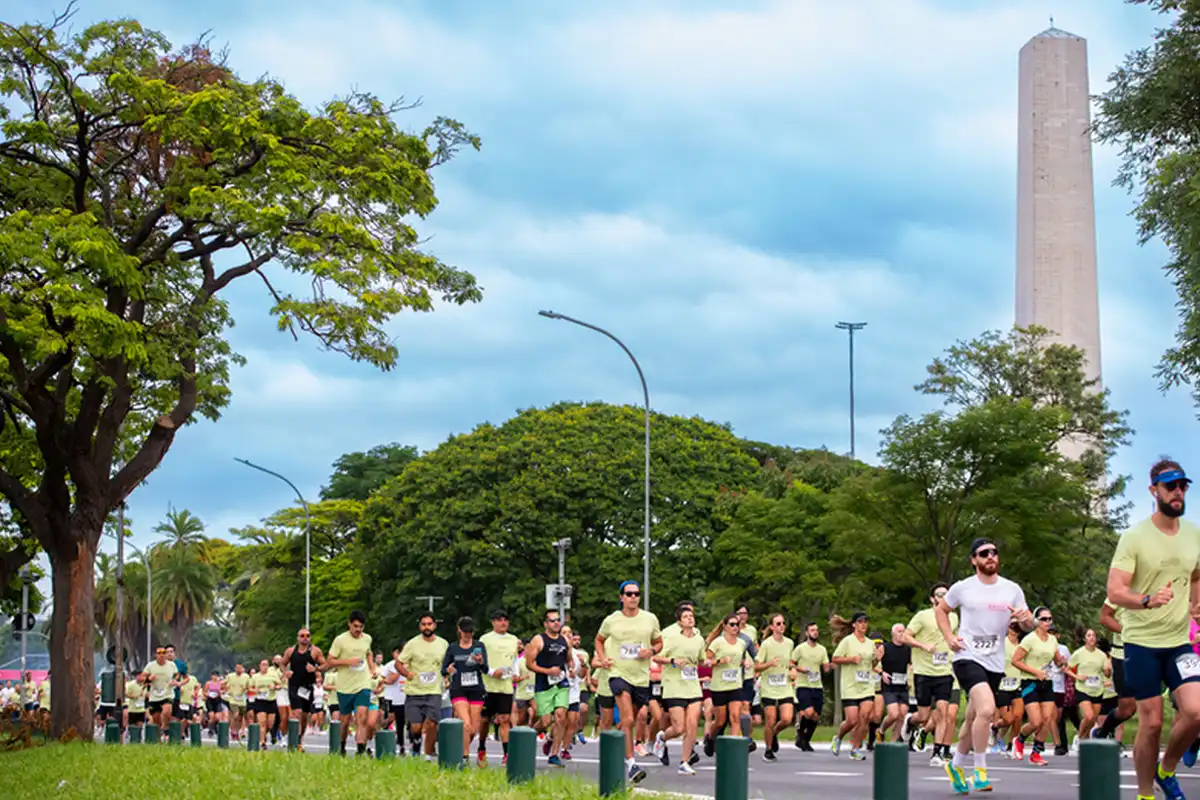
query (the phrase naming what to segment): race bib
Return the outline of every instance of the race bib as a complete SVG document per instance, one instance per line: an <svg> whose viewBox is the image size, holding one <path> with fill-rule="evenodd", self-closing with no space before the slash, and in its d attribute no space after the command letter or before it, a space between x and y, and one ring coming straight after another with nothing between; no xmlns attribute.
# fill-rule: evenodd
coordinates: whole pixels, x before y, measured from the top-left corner
<svg viewBox="0 0 1200 800"><path fill-rule="evenodd" d="M737 669L723 669L721 672L722 681L729 683L740 683L741 670Z"/></svg>
<svg viewBox="0 0 1200 800"><path fill-rule="evenodd" d="M636 643L630 644L622 644L620 647L620 658L628 660L634 660L638 659L641 648L641 645Z"/></svg>
<svg viewBox="0 0 1200 800"><path fill-rule="evenodd" d="M476 687L479 683L479 678L478 673L473 671L460 673L460 685L464 688Z"/></svg>
<svg viewBox="0 0 1200 800"><path fill-rule="evenodd" d="M422 684L432 684L436 682L436 672L421 672L418 676L419 682Z"/></svg>
<svg viewBox="0 0 1200 800"><path fill-rule="evenodd" d="M152 687L150 691L150 699L153 701L161 701L166 699L172 695L171 689L161 689Z"/></svg>
<svg viewBox="0 0 1200 800"><path fill-rule="evenodd" d="M907 684L907 675L904 673L891 673L891 684L895 687L903 686Z"/></svg>
<svg viewBox="0 0 1200 800"><path fill-rule="evenodd" d="M1019 686L1019 678L1013 677L1003 677L999 686L1000 690L1009 692L1017 690Z"/></svg>
<svg viewBox="0 0 1200 800"><path fill-rule="evenodd" d="M235 704L244 705L246 701L246 695L237 695L232 698Z"/></svg>
<svg viewBox="0 0 1200 800"><path fill-rule="evenodd" d="M498 679L510 679L514 677L512 669L508 667L500 668L501 673Z"/></svg>
<svg viewBox="0 0 1200 800"><path fill-rule="evenodd" d="M1200 677L1200 657L1192 653L1188 653L1179 656L1176 660L1176 665L1182 678L1187 679L1187 678Z"/></svg>
<svg viewBox="0 0 1200 800"><path fill-rule="evenodd" d="M950 662L950 656L949 652L936 652L931 655L931 661L934 666L947 666Z"/></svg>
<svg viewBox="0 0 1200 800"><path fill-rule="evenodd" d="M973 651L979 654L986 654L995 650L998 643L998 636L977 636L972 638L972 647Z"/></svg>
<svg viewBox="0 0 1200 800"><path fill-rule="evenodd" d="M306 700L310 698L311 694L310 689L306 687L301 687L297 689L297 696L302 699Z"/></svg>
<svg viewBox="0 0 1200 800"><path fill-rule="evenodd" d="M1102 680L1100 676L1088 676L1085 680L1085 686L1090 689L1102 689Z"/></svg>
<svg viewBox="0 0 1200 800"><path fill-rule="evenodd" d="M696 666L683 666L680 671L680 676L682 680L690 681L694 681L698 680L698 671Z"/></svg>
<svg viewBox="0 0 1200 800"><path fill-rule="evenodd" d="M180 710L186 712L190 710L191 706L189 705L180 705Z"/></svg>
<svg viewBox="0 0 1200 800"><path fill-rule="evenodd" d="M220 695L221 694L217 691L209 691L208 693L208 697L215 699L219 697Z"/></svg>
<svg viewBox="0 0 1200 800"><path fill-rule="evenodd" d="M783 672L778 674L769 674L767 677L768 686L779 687L783 687L787 686L787 675Z"/></svg>
<svg viewBox="0 0 1200 800"><path fill-rule="evenodd" d="M872 673L868 670L857 670L855 673L857 683L870 683Z"/></svg>
<svg viewBox="0 0 1200 800"><path fill-rule="evenodd" d="M656 684L652 686L652 696L659 697L662 695L662 688L661 684Z"/></svg>
<svg viewBox="0 0 1200 800"><path fill-rule="evenodd" d="M135 712L140 712L144 711L145 704L144 699L139 699L131 701L131 710Z"/></svg>
<svg viewBox="0 0 1200 800"><path fill-rule="evenodd" d="M806 669L805 672L808 678L809 685L817 685L821 684L821 680L820 673L816 670L810 669Z"/></svg>

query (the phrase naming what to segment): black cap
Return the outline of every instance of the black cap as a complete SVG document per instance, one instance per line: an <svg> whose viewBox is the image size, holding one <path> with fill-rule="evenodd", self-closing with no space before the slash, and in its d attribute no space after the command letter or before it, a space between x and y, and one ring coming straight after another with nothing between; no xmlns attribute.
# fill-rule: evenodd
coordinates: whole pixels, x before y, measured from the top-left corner
<svg viewBox="0 0 1200 800"><path fill-rule="evenodd" d="M852 616L850 621L852 625L853 624L860 620L868 619L868 615L862 611L856 611Z"/></svg>
<svg viewBox="0 0 1200 800"><path fill-rule="evenodd" d="M986 545L995 545L995 542L989 538L981 537L973 541L970 548L970 553L971 557L974 557L977 551L982 547Z"/></svg>
<svg viewBox="0 0 1200 800"><path fill-rule="evenodd" d="M509 614L503 609L497 609L492 612L491 616L491 620L504 619L509 619Z"/></svg>

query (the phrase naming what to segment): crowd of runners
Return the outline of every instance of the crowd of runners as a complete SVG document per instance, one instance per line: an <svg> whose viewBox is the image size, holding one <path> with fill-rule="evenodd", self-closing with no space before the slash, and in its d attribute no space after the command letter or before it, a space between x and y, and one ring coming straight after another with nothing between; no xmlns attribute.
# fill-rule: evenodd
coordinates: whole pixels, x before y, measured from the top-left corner
<svg viewBox="0 0 1200 800"><path fill-rule="evenodd" d="M340 721L342 750L367 755L376 730L396 730L399 751L434 759L438 720L451 715L463 721L464 757L486 767L488 736L495 735L507 760L509 730L517 724L537 728L549 766L562 767L576 744L608 728L624 732L627 776L634 784L647 777L638 756L670 765L675 740L679 773L692 776L701 752L711 759L720 734L747 735L762 725L765 762L776 761L781 732L794 727L794 747L810 752L825 700L826 674L836 671L843 721L832 737L831 752L861 761L877 741L904 741L946 772L956 793L991 790L986 768L989 753L1044 766L1048 755L1068 753L1066 721L1073 721L1078 738L1121 736L1123 722L1138 715L1133 752L1140 800L1152 799L1155 784L1172 800L1185 798L1174 773L1178 762L1194 766L1200 742L1200 528L1182 519L1190 480L1178 463L1164 458L1149 471L1155 513L1120 535L1098 619L1109 637L1089 629L1073 651L1059 641L1051 608L1030 609L1022 588L999 574L1000 547L988 537L973 541L969 557L975 574L952 585L935 584L927 606L881 636L863 612L831 618L833 653L822 644L819 623L806 622L798 643L788 636L789 622L782 613L771 615L760 633L742 604L707 631L698 628L692 601L677 603L672 624L662 629L656 616L640 608L640 585L628 580L618 586L619 605L586 644L555 609L545 612L542 631L524 640L511 633L506 611L491 613L491 630L478 637L473 619L460 618L451 642L438 635L434 614L421 614L416 635L392 649L390 660L375 648L361 612L350 613L347 630L322 651L302 628L293 647L248 669L238 663L228 675L193 676L169 645L124 686L124 708L99 704L97 722L118 717L126 728L154 721L164 733L171 720L200 722L211 731L226 721L234 742L246 742L250 722L263 732L258 748L286 745L287 720L298 719L301 737ZM0 688L0 706L20 706L26 714L47 714L50 700L48 680ZM1164 698L1174 704L1174 724L1165 751L1159 756Z"/></svg>

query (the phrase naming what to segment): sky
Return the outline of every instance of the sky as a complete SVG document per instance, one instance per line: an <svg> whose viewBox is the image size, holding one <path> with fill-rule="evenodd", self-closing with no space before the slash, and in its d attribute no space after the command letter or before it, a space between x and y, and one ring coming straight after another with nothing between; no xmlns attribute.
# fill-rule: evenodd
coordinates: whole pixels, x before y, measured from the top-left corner
<svg viewBox="0 0 1200 800"><path fill-rule="evenodd" d="M1091 91L1097 94L1125 53L1148 42L1161 17L1114 0L846 0L518 2L413 1L141 3L93 0L81 3L75 24L131 14L181 45L207 31L243 78L270 74L311 107L353 88L422 102L397 120L415 132L439 114L457 118L481 137L484 145L435 171L440 207L419 228L435 255L478 276L483 302L395 320L398 365L385 373L276 331L262 283L239 280L227 294L238 323L230 339L248 361L232 378L233 399L219 423L200 422L181 432L163 464L129 501L136 542L144 545L170 506L192 510L217 537L295 502L287 485L234 462L238 456L285 474L313 501L339 455L393 441L428 449L485 421L499 424L519 410L567 400L641 404L637 373L616 344L588 330L537 316L546 307L605 327L623 339L643 365L654 410L729 423L739 436L799 447L849 451L847 340L837 320L867 321L855 341L858 456L876 463L881 430L900 414L930 411L935 403L913 391L929 362L953 342L1013 324L1018 49L1050 23L1088 39ZM1167 257L1160 244L1138 245L1132 196L1110 184L1120 161L1112 148L1094 150L1104 382L1116 407L1128 409L1136 435L1113 463L1114 472L1134 475L1138 502L1146 467L1163 451L1186 456L1200 441L1187 391L1159 392L1152 371L1176 328L1175 296L1160 267ZM46 18L51 3L0 0L5 20Z"/></svg>

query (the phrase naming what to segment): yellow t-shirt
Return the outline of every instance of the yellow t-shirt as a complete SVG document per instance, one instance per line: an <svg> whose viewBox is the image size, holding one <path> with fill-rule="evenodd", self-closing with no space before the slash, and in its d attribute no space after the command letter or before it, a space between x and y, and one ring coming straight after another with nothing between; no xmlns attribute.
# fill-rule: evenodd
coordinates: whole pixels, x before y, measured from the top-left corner
<svg viewBox="0 0 1200 800"><path fill-rule="evenodd" d="M662 664L663 698L669 700L679 699L698 700L703 697L698 674L698 663L704 659L706 647L703 636L694 631L692 636L686 636L678 629L669 639L664 636L664 646L659 656L677 659L679 666L674 667L669 664Z"/></svg>
<svg viewBox="0 0 1200 800"><path fill-rule="evenodd" d="M174 688L171 684L178 674L178 670L173 660L168 660L163 664L153 661L144 668L143 672L150 676L149 693L149 701L158 702L172 700L174 695Z"/></svg>
<svg viewBox="0 0 1200 800"><path fill-rule="evenodd" d="M1023 660L1026 666L1038 670L1047 671L1057 654L1058 641L1054 635L1048 635L1044 641L1034 632L1029 632L1018 645L1025 650L1026 654ZM1023 672L1023 679L1034 679L1034 676Z"/></svg>
<svg viewBox="0 0 1200 800"><path fill-rule="evenodd" d="M337 690L337 669L326 671L323 678L323 686L327 693L331 693L336 694ZM334 697L332 701L336 702L336 697Z"/></svg>
<svg viewBox="0 0 1200 800"><path fill-rule="evenodd" d="M145 687L137 681L132 679L126 682L124 689L126 706L131 713L143 713L146 709L145 701L147 693Z"/></svg>
<svg viewBox="0 0 1200 800"><path fill-rule="evenodd" d="M179 702L181 710L186 710L195 705L195 694L200 686L199 682L193 675L189 675L181 681Z"/></svg>
<svg viewBox="0 0 1200 800"><path fill-rule="evenodd" d="M786 636L777 642L773 636L769 636L759 647L757 659L759 663L765 664L778 658L778 666L766 670L760 674L760 698L775 700L792 699L793 690L788 677L790 659L794 648L794 641Z"/></svg>
<svg viewBox="0 0 1200 800"><path fill-rule="evenodd" d="M352 636L348 630L336 636L326 657L337 659L360 659L358 666L339 668L342 673L338 681L338 694L356 694L360 691L371 689L373 684L371 673L371 655L372 637L364 632L358 637Z"/></svg>
<svg viewBox="0 0 1200 800"><path fill-rule="evenodd" d="M250 681L250 687L254 693L254 699L259 700L269 700L273 699L275 680L269 669L267 672L254 675Z"/></svg>
<svg viewBox="0 0 1200 800"><path fill-rule="evenodd" d="M1081 647L1071 654L1067 665L1075 668L1077 673L1082 680L1075 683L1076 691L1093 698L1101 697L1104 690L1104 670L1108 663L1106 655L1097 648L1089 652L1085 647Z"/></svg>
<svg viewBox="0 0 1200 800"><path fill-rule="evenodd" d="M49 678L40 684L38 688L38 703L41 710L46 711L50 710L51 706L51 686Z"/></svg>
<svg viewBox="0 0 1200 800"><path fill-rule="evenodd" d="M479 641L484 646L490 670L505 669L505 675L498 679L485 674L483 682L487 693L510 695L514 693L513 680L514 674L513 665L517 656L520 643L519 638L509 633L501 634L491 631L480 637Z"/></svg>
<svg viewBox="0 0 1200 800"><path fill-rule="evenodd" d="M1028 676L1012 664L1012 658L1015 651L1019 645L1019 642L1015 643L1006 635L1004 640L1005 644L1005 667L1004 676L1001 680L1000 687L1000 691L1017 691L1020 687L1020 681L1024 678Z"/></svg>
<svg viewBox="0 0 1200 800"><path fill-rule="evenodd" d="M1176 535L1166 535L1148 518L1122 533L1110 567L1132 574L1131 588L1135 593L1152 595L1171 582L1174 592L1172 600L1161 608L1128 610L1122 616L1123 642L1153 648L1170 648L1189 644L1189 590L1191 574L1200 566L1200 526L1180 518Z"/></svg>
<svg viewBox="0 0 1200 800"><path fill-rule="evenodd" d="M941 631L937 626L935 610L931 607L916 613L907 625L907 631L921 644L932 644L935 648L932 654L920 648L913 648L911 655L915 675L942 677L952 675L951 661L949 648ZM956 611L949 614L952 632L957 632L959 621Z"/></svg>
<svg viewBox="0 0 1200 800"><path fill-rule="evenodd" d="M235 673L231 673L225 677L226 687L230 703L237 706L245 706L247 701L247 693L250 682L250 676L245 673L239 675Z"/></svg>
<svg viewBox="0 0 1200 800"><path fill-rule="evenodd" d="M655 615L639 608L635 616L627 616L620 610L612 613L603 620L598 635L604 642L606 657L613 662L609 677L623 679L632 686L648 687L650 660L637 657L640 649L651 649L653 640L661 638L659 623Z"/></svg>
<svg viewBox="0 0 1200 800"><path fill-rule="evenodd" d="M800 674L797 684L797 688L804 688L821 689L823 685L822 680L822 668L829 663L829 658L826 648L822 644L810 645L807 640L795 647L791 654L791 658Z"/></svg>
<svg viewBox="0 0 1200 800"><path fill-rule="evenodd" d="M731 644L722 633L708 645L707 649L712 655L713 664L710 688L711 692L724 692L742 689L743 678L740 666L747 650L745 641L739 637ZM726 663L719 663L722 659L726 659Z"/></svg>
<svg viewBox="0 0 1200 800"><path fill-rule="evenodd" d="M405 644L398 659L410 672L406 685L406 696L426 696L442 694L443 684L441 668L449 643L437 635L427 642L421 635L416 635Z"/></svg>
<svg viewBox="0 0 1200 800"><path fill-rule="evenodd" d="M515 699L520 700L532 700L535 695L535 675L529 669L523 657L517 665L517 676L523 679L515 685ZM602 682L603 687L607 688L607 679Z"/></svg>
<svg viewBox="0 0 1200 800"><path fill-rule="evenodd" d="M862 659L858 664L840 664L841 679L840 684L842 701L855 700L874 697L874 685L872 677L872 668L876 649L873 640L866 638L860 642L853 633L840 640L833 655L834 658L846 658L858 656Z"/></svg>

